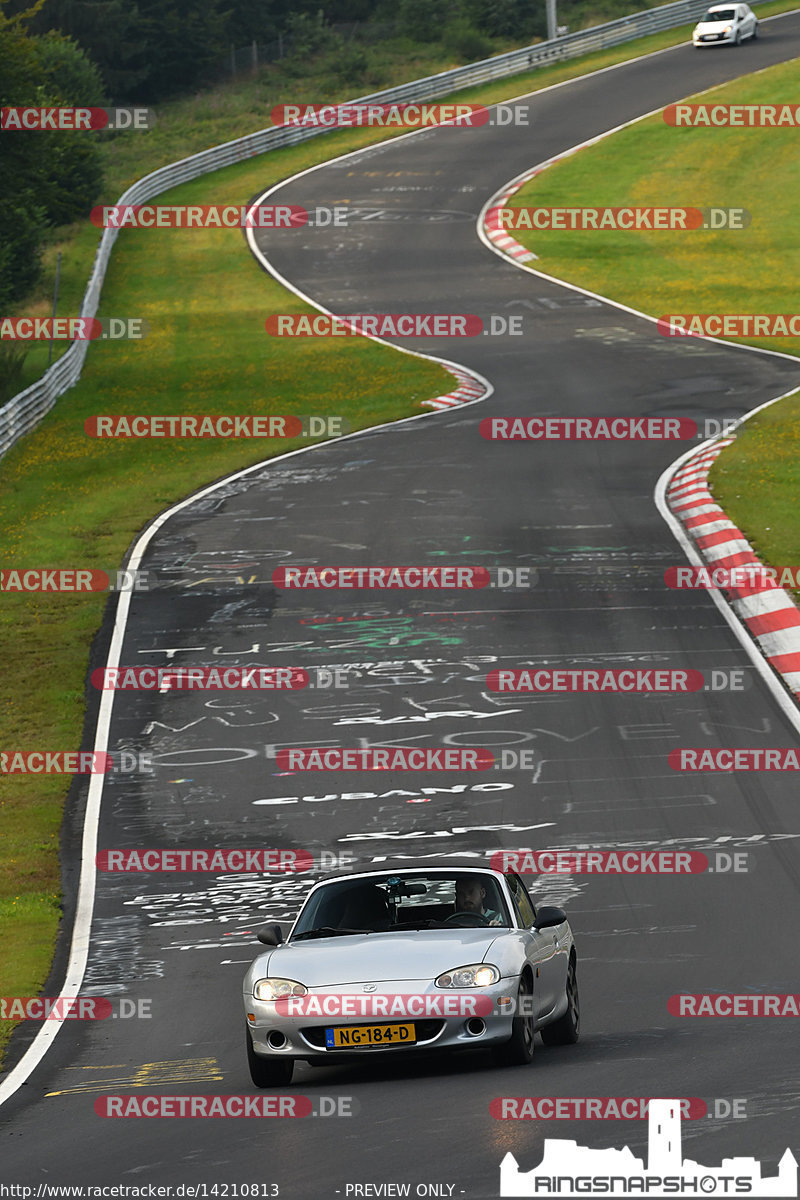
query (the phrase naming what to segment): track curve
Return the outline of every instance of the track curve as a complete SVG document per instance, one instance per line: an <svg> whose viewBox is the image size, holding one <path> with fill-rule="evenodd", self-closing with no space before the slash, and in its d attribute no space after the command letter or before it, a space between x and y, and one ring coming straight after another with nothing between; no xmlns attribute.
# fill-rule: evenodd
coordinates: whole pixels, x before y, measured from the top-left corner
<svg viewBox="0 0 800 1200"><path fill-rule="evenodd" d="M126 663L340 666L359 672L347 693L236 699L120 692L112 716L112 742L154 752L156 774L106 783L98 840L101 847L286 845L355 854L360 862L454 851L480 854L501 846L671 846L747 850L750 873L689 878L566 877L535 895L568 905L580 953L586 1033L577 1048L542 1048L531 1071L499 1071L481 1058L298 1070L293 1093L354 1097L354 1117L253 1124L240 1121L101 1121L92 1105L101 1092L249 1093L239 1007L240 979L255 949L253 924L290 916L302 883L239 878L99 875L85 991L151 1000L153 1019L66 1026L30 1080L0 1110L3 1180L18 1183L278 1183L281 1197L331 1198L355 1183L443 1183L470 1197L497 1196L500 1159L511 1149L526 1170L538 1162L544 1136L574 1136L582 1145L646 1147L647 1126L495 1122L488 1103L501 1095L745 1097L748 1121L708 1121L683 1128L692 1156L708 1164L739 1152L771 1164L799 1139L795 1041L782 1021L675 1022L665 1004L675 991L796 991L798 943L785 935L800 912L800 864L794 788L785 775L679 776L665 764L674 745L795 745L797 737L707 596L664 591L662 570L682 557L651 500L655 481L676 455L669 443L488 443L477 434L483 415L737 415L800 382L800 364L712 345L674 346L639 319L521 274L474 239L474 220L487 195L527 166L614 124L734 76L800 55L800 15L769 23L769 37L733 53L701 56L684 46L530 97L531 127L434 130L346 156L270 193L295 203L355 206L362 216L345 230L310 230L289 245L265 234L259 249L296 287L333 311L525 313L525 336L436 342L434 352L484 374L496 388L491 403L370 432L247 472L184 505L154 536L143 560L161 586L133 598L122 650ZM278 744L364 744L524 746L534 751L535 768L471 780L376 783L368 774L320 781L280 772L271 753ZM490 667L581 662L742 669L750 685L745 696L500 698L482 682ZM535 567L541 582L532 591L428 595L329 593L321 600L273 588L271 569L292 556L303 563L486 562Z"/></svg>

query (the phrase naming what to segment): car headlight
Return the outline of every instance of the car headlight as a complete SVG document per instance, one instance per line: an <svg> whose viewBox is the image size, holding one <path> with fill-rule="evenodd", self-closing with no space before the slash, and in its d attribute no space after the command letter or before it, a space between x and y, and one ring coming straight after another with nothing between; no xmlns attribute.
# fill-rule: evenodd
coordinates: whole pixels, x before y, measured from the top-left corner
<svg viewBox="0 0 800 1200"><path fill-rule="evenodd" d="M723 28L723 33L728 34L732 32L733 28L732 26L728 26Z"/></svg>
<svg viewBox="0 0 800 1200"><path fill-rule="evenodd" d="M442 988L455 988L482 987L498 982L501 977L500 972L494 965L479 963L459 967L442 974L434 981L436 986Z"/></svg>
<svg viewBox="0 0 800 1200"><path fill-rule="evenodd" d="M306 995L308 990L305 985L293 980L278 978L266 978L257 980L253 988L253 995L255 999L263 1001L274 1001L285 997Z"/></svg>

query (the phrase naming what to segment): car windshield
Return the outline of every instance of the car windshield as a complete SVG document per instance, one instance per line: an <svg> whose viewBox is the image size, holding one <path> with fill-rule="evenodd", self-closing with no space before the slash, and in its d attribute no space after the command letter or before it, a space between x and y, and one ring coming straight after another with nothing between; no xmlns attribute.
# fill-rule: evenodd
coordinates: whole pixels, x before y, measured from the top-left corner
<svg viewBox="0 0 800 1200"><path fill-rule="evenodd" d="M732 21L735 17L735 9L731 8L727 9L713 10L709 11L702 19L701 23L715 23L725 21Z"/></svg>
<svg viewBox="0 0 800 1200"><path fill-rule="evenodd" d="M335 880L318 889L305 907L290 940L361 933L457 928L511 927L512 921L498 881L492 875L462 871L422 872Z"/></svg>

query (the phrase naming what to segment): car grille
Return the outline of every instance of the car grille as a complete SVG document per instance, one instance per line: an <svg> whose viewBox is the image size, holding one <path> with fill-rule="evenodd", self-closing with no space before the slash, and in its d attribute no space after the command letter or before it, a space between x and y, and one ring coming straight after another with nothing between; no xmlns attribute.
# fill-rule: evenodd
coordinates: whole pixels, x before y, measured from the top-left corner
<svg viewBox="0 0 800 1200"><path fill-rule="evenodd" d="M438 1036L446 1023L440 1019L414 1020L416 1036L416 1044L432 1041ZM325 1034L326 1029L331 1027L330 1023L326 1025L319 1025L301 1028L299 1032L306 1041L315 1048L327 1053ZM389 1044L378 1046L355 1048L347 1051L337 1050L329 1052L335 1054L350 1052L357 1053L361 1050L383 1050L404 1049L403 1043L395 1045ZM397 1024L397 1022L369 1022L373 1025L378 1026Z"/></svg>

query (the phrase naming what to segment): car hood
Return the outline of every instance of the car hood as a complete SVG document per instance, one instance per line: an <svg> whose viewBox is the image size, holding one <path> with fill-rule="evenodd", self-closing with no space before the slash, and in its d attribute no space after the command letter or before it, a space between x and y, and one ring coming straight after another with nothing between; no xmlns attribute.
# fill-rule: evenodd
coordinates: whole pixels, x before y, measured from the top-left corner
<svg viewBox="0 0 800 1200"><path fill-rule="evenodd" d="M316 939L283 945L263 957L263 970L273 977L291 978L311 988L393 980L431 980L446 970L481 961L498 936L498 929L463 929L401 933L377 933Z"/></svg>
<svg viewBox="0 0 800 1200"><path fill-rule="evenodd" d="M725 27L733 25L735 22L734 17L729 19L717 20L710 22L699 22L696 27L696 31L709 32L720 32Z"/></svg>

